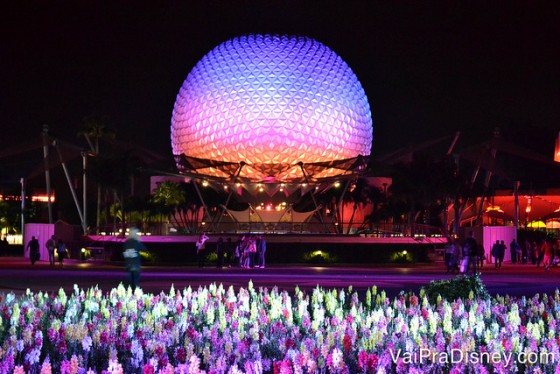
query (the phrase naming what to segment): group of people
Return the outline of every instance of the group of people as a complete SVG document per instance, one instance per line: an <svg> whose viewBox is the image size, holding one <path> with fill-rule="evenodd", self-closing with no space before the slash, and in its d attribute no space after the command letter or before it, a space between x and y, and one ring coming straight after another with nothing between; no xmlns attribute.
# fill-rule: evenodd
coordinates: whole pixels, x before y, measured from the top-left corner
<svg viewBox="0 0 560 374"><path fill-rule="evenodd" d="M506 247L504 240L496 240L491 249L491 256L492 256L494 260L495 268L498 269L502 267L503 260L505 255ZM513 263L513 258L512 261Z"/></svg>
<svg viewBox="0 0 560 374"><path fill-rule="evenodd" d="M472 268L472 275L476 274L477 270L477 265L480 269L483 265L484 253L484 247L475 240L473 232L470 232L468 237L465 240L462 246L458 243L454 237L448 237L445 247L445 261L447 268L446 273L463 273L468 274L470 268Z"/></svg>
<svg viewBox="0 0 560 374"><path fill-rule="evenodd" d="M447 273L459 272L467 274L472 267L472 274L476 274L477 268L482 268L486 256L483 246L475 240L472 231L461 246L454 238L448 236L445 248L445 261L447 268ZM538 267L542 264L546 271L560 262L558 256L558 241L542 239L539 243L526 240L521 244L514 238L510 244L511 263L526 264L530 262ZM501 269L507 248L504 240L496 240L490 250L490 255L496 269Z"/></svg>
<svg viewBox="0 0 560 374"><path fill-rule="evenodd" d="M262 235L251 235L249 236L244 236L239 239L235 249L235 258L240 267L247 269L252 268L265 268L266 241Z"/></svg>
<svg viewBox="0 0 560 374"><path fill-rule="evenodd" d="M544 239L538 242L534 241L531 243L528 241L525 242L524 246L527 252L527 258L526 263L530 262L538 267L543 264L545 270L550 270L550 266L556 266L560 261L558 257L560 254L558 245L558 241L544 240Z"/></svg>
<svg viewBox="0 0 560 374"><path fill-rule="evenodd" d="M49 258L49 262L51 266L55 265L55 252L58 257L58 261L62 267L63 265L64 259L68 257L68 251L66 245L61 238L56 240L54 235L52 235L51 238L46 241L45 245ZM40 245L38 239L33 235L26 248L29 252L29 256L32 266L40 259Z"/></svg>
<svg viewBox="0 0 560 374"><path fill-rule="evenodd" d="M236 266L244 268L265 268L266 241L262 235L245 235L239 238L234 248L232 241L229 237L225 240L220 236L216 243L215 250L217 257L216 265L218 268ZM196 243L196 247L199 267L204 267L207 255L207 242L209 238L205 233L201 233Z"/></svg>
<svg viewBox="0 0 560 374"><path fill-rule="evenodd" d="M527 238L523 243L519 244L514 238L510 244L511 263L527 264L530 263L540 268L541 263L546 271L550 270L551 267L556 265L560 262L557 256L558 248L558 241L555 240L543 239L538 242L536 241L530 242ZM503 240L501 241L497 240L492 249L491 254L494 259L496 268L502 267L501 266L506 249L506 246Z"/></svg>

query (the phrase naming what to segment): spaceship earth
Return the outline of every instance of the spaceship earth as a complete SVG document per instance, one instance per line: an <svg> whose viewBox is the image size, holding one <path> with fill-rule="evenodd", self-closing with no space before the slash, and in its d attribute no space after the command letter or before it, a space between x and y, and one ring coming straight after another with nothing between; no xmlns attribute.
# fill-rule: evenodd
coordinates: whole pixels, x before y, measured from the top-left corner
<svg viewBox="0 0 560 374"><path fill-rule="evenodd" d="M373 129L370 107L365 92L353 71L337 54L320 42L307 37L272 35L249 35L231 39L217 46L202 58L189 73L176 98L171 121L171 142L174 155L197 159L210 160L214 162L196 169L197 173L220 177L230 177L232 173L215 166L217 162L244 164L238 176L255 181L287 181L301 176L299 165L303 165L349 159L370 154ZM331 177L341 173L341 169L326 167L313 175L317 178ZM178 163L179 169L185 168Z"/></svg>

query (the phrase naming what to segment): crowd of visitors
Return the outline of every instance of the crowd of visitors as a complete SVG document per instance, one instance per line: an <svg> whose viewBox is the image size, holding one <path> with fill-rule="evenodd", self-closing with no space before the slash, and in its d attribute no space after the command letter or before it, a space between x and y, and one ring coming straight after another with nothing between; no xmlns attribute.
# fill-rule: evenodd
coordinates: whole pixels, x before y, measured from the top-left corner
<svg viewBox="0 0 560 374"><path fill-rule="evenodd" d="M214 248L216 255L216 267L220 268L227 267L239 267L247 269L258 268L265 268L266 241L263 235L254 235L248 234L240 237L234 247L230 236L225 240L221 237L218 238ZM211 246L206 245L208 237L205 233L201 233L196 243L197 253L199 266L203 267L210 251L206 249Z"/></svg>
<svg viewBox="0 0 560 374"><path fill-rule="evenodd" d="M54 235L52 235L51 238L46 241L45 246L47 250L50 265L53 266L55 265L55 252L59 263L62 268L64 261L64 259L68 258L68 251L65 242L61 239L56 240ZM31 239L27 244L26 249L29 253L29 258L33 266L40 259L40 244L38 239L33 235Z"/></svg>
<svg viewBox="0 0 560 374"><path fill-rule="evenodd" d="M455 237L448 237L444 250L444 259L446 266L446 273L453 273L476 274L477 270L482 268L486 260L486 256L483 245L475 240L473 233L471 231L468 237L460 244ZM549 271L551 268L560 264L560 247L559 240L545 239L538 241L530 241L527 239L519 244L515 238L509 244L511 264L532 264L538 267L542 264L545 271ZM494 269L501 269L507 248L504 240L497 239L490 249L488 261L494 264Z"/></svg>

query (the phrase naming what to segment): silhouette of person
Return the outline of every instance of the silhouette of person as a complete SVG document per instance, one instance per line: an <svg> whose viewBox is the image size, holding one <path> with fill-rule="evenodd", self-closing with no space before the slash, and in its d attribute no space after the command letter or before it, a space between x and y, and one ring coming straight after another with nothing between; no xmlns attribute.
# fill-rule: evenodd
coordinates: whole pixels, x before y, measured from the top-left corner
<svg viewBox="0 0 560 374"><path fill-rule="evenodd" d="M48 253L50 266L55 264L55 249L57 244L54 235L52 235L52 236L45 244L45 248L46 246Z"/></svg>
<svg viewBox="0 0 560 374"><path fill-rule="evenodd" d="M266 246L266 242L263 236L259 235L257 239L257 264L255 267L261 268L265 268L265 260Z"/></svg>
<svg viewBox="0 0 560 374"><path fill-rule="evenodd" d="M219 268L222 268L224 263L224 255L225 249L224 247L225 245L222 237L219 237L217 241L216 248L217 258L217 262L216 266Z"/></svg>
<svg viewBox="0 0 560 374"><path fill-rule="evenodd" d="M197 249L198 265L199 267L203 267L204 265L205 258L206 254L205 250L206 246L205 244L208 239L209 239L207 235L203 232L204 233L201 233L196 243L195 244Z"/></svg>
<svg viewBox="0 0 560 374"><path fill-rule="evenodd" d="M39 242L33 235L27 246L27 248L29 251L30 261L33 266L35 262L39 260L40 256L39 249Z"/></svg>
<svg viewBox="0 0 560 374"><path fill-rule="evenodd" d="M472 275L476 275L477 271L477 249L478 243L474 237L474 233L475 232L471 231L466 239L465 238L463 249L463 254L468 260L466 268L466 274L468 274L469 269L472 265Z"/></svg>
<svg viewBox="0 0 560 374"><path fill-rule="evenodd" d="M126 268L129 273L130 277L130 286L133 292L138 287L141 267L141 261L140 252L146 251L146 247L144 245L140 240L139 234L139 230L136 228L131 228L129 232L129 236L123 245L123 255L125 262Z"/></svg>
<svg viewBox="0 0 560 374"><path fill-rule="evenodd" d="M4 236L0 242L0 256L7 256L8 254L9 243L8 242L6 237Z"/></svg>
<svg viewBox="0 0 560 374"><path fill-rule="evenodd" d="M58 257L58 261L59 261L61 268L63 265L64 259L69 256L67 254L66 244L60 239L59 238L56 249Z"/></svg>

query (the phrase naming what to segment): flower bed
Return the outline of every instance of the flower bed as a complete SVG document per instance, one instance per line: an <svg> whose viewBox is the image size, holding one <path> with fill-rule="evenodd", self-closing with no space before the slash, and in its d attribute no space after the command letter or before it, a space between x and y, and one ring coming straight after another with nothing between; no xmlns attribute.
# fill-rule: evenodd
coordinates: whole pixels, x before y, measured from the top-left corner
<svg viewBox="0 0 560 374"><path fill-rule="evenodd" d="M439 298L432 306L421 290L419 295L403 294L391 300L372 286L362 303L351 288L340 290L315 289L311 295L297 289L293 295L274 289L256 289L250 284L238 290L214 285L196 290L188 289L158 295L146 294L138 289L133 293L121 285L105 294L99 289L80 290L77 286L71 295L26 292L23 296L0 295L0 373L338 373L515 373L560 373L560 293L517 299L506 297L480 299L474 297L448 302Z"/></svg>

